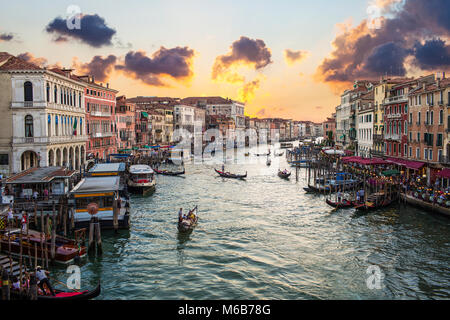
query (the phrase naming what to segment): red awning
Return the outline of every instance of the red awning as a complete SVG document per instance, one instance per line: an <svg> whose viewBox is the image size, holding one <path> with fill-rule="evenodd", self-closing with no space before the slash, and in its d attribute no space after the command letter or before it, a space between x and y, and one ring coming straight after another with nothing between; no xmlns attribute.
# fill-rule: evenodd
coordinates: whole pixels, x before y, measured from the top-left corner
<svg viewBox="0 0 450 320"><path fill-rule="evenodd" d="M390 158L385 159L389 162L402 166L403 166L409 169L417 170L421 168L425 165L425 163L416 161L406 160L404 159Z"/></svg>
<svg viewBox="0 0 450 320"><path fill-rule="evenodd" d="M444 168L446 169L444 169L436 175L439 175L437 176L445 178L449 179L450 177L450 169Z"/></svg>

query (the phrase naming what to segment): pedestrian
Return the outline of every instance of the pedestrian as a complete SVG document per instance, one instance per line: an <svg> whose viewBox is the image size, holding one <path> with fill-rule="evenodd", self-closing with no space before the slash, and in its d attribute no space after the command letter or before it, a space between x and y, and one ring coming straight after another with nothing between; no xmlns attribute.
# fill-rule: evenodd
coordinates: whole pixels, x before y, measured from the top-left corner
<svg viewBox="0 0 450 320"><path fill-rule="evenodd" d="M13 227L14 225L14 218L12 206L10 206L8 210L8 215L7 220L8 218L8 223L9 227Z"/></svg>
<svg viewBox="0 0 450 320"><path fill-rule="evenodd" d="M27 215L25 211L22 211L22 218L21 222L22 226L22 231L23 233L27 233Z"/></svg>

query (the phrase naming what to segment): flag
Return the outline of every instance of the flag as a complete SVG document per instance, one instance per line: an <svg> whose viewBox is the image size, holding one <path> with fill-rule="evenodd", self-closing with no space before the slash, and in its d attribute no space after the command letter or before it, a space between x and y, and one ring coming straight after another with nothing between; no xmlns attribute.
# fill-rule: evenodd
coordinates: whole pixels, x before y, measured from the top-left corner
<svg viewBox="0 0 450 320"><path fill-rule="evenodd" d="M77 129L76 131L77 127L77 121L74 121L73 128L73 135L77 135Z"/></svg>

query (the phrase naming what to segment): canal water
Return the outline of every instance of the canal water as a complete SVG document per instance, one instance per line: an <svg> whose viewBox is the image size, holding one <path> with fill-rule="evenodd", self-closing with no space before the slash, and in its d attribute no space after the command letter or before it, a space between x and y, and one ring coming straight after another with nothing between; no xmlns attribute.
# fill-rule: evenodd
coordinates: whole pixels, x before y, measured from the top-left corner
<svg viewBox="0 0 450 320"><path fill-rule="evenodd" d="M335 211L325 203L325 197L304 193L303 188L306 184L306 169L300 169L297 183L294 169L290 181L282 180L277 175L278 168L288 168L285 157L272 158L272 166L266 167L265 160L252 156L254 164L227 164L226 171L249 174L246 181L224 180L213 171L221 166L186 164L186 177L157 176L157 191L150 197L131 197L131 228L116 235L112 232L103 232L103 256L88 258L81 266L81 288L92 288L101 280L102 293L98 299L450 299L450 219L427 213L415 208L396 205L379 211L359 215L354 209ZM177 213L181 206L185 211L198 204L199 224L189 236L179 234L177 228ZM68 277L64 267L50 270L57 279L65 283ZM55 287L64 288L56 283Z"/></svg>

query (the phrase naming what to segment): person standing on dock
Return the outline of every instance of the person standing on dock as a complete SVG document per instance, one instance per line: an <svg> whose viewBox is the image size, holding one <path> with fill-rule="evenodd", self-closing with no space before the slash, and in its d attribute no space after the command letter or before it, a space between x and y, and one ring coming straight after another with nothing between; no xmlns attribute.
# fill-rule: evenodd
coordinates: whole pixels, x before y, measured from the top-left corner
<svg viewBox="0 0 450 320"><path fill-rule="evenodd" d="M47 277L48 271L42 269L41 266L37 266L36 271L36 277L39 282L38 284L42 291L45 293L44 283L45 284L46 284L52 295L53 296L55 296L55 293Z"/></svg>
<svg viewBox="0 0 450 320"><path fill-rule="evenodd" d="M22 211L22 218L21 222L22 226L22 231L23 233L27 233L27 215L25 211Z"/></svg>

